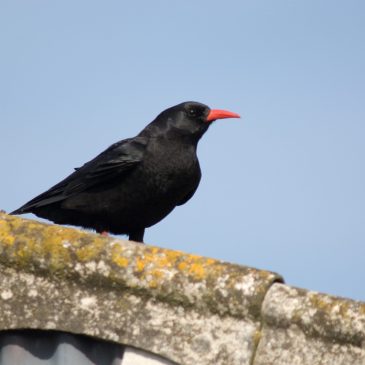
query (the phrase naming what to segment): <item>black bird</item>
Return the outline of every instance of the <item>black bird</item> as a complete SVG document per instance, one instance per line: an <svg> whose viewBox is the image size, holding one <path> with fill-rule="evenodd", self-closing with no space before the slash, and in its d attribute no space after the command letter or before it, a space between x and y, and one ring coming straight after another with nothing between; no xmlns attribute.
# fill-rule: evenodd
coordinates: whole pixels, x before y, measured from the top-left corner
<svg viewBox="0 0 365 365"><path fill-rule="evenodd" d="M157 223L170 213L176 206L183 205L194 195L201 178L201 172L196 152L198 142L214 120L226 118L240 118L238 114L222 110L214 110L203 104L195 102L185 102L165 110L160 114L135 137L116 142L95 158L78 168L69 176L45 192L34 198L11 214L33 213L38 216L60 224L68 224L95 229L98 233L108 232L116 234L128 234L130 240L142 242L145 229Z"/></svg>

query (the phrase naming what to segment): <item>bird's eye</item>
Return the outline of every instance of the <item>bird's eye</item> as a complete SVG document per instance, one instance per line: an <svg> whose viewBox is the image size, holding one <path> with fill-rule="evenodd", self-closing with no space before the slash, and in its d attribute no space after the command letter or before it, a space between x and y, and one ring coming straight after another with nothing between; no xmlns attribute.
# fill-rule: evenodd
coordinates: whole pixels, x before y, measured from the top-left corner
<svg viewBox="0 0 365 365"><path fill-rule="evenodd" d="M196 110L194 109L189 109L188 112L189 116L193 116L192 117L196 116Z"/></svg>

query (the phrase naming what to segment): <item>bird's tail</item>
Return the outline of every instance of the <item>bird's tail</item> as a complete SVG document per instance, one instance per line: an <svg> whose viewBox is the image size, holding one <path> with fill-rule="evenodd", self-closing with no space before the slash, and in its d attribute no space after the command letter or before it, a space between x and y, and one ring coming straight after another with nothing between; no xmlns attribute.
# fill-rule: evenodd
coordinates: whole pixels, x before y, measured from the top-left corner
<svg viewBox="0 0 365 365"><path fill-rule="evenodd" d="M19 208L7 214L12 215L18 215L28 213L25 211L23 210L25 209Z"/></svg>

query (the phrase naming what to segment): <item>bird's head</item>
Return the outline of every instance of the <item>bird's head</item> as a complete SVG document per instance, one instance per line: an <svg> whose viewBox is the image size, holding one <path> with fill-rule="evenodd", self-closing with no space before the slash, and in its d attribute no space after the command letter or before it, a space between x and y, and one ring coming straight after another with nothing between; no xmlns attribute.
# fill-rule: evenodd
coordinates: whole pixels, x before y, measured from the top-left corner
<svg viewBox="0 0 365 365"><path fill-rule="evenodd" d="M211 109L206 105L198 102L188 101L177 105L163 111L151 124L161 132L165 134L174 135L191 138L198 141L207 130L212 122L218 119L233 118L240 118L239 114L228 111L217 109Z"/></svg>
<svg viewBox="0 0 365 365"><path fill-rule="evenodd" d="M205 125L209 124L214 121L218 119L235 118L240 118L240 115L229 111L217 109L211 109L206 105L201 103L195 102L186 102L175 106L178 108L180 108L185 115L185 118L193 120L199 123L205 123Z"/></svg>

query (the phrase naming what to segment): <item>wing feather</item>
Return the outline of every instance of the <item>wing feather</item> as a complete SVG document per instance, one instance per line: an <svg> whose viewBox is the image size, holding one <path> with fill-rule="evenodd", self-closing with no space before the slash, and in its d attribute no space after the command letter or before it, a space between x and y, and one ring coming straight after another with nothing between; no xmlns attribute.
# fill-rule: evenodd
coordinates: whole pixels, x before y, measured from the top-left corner
<svg viewBox="0 0 365 365"><path fill-rule="evenodd" d="M73 173L50 189L34 198L18 209L10 214L19 214L29 212L33 209L61 201L73 195L90 189L109 182L114 179L118 179L127 174L142 161L147 142L146 138L141 137L131 138L116 143L111 146L92 160L80 167L75 169Z"/></svg>

